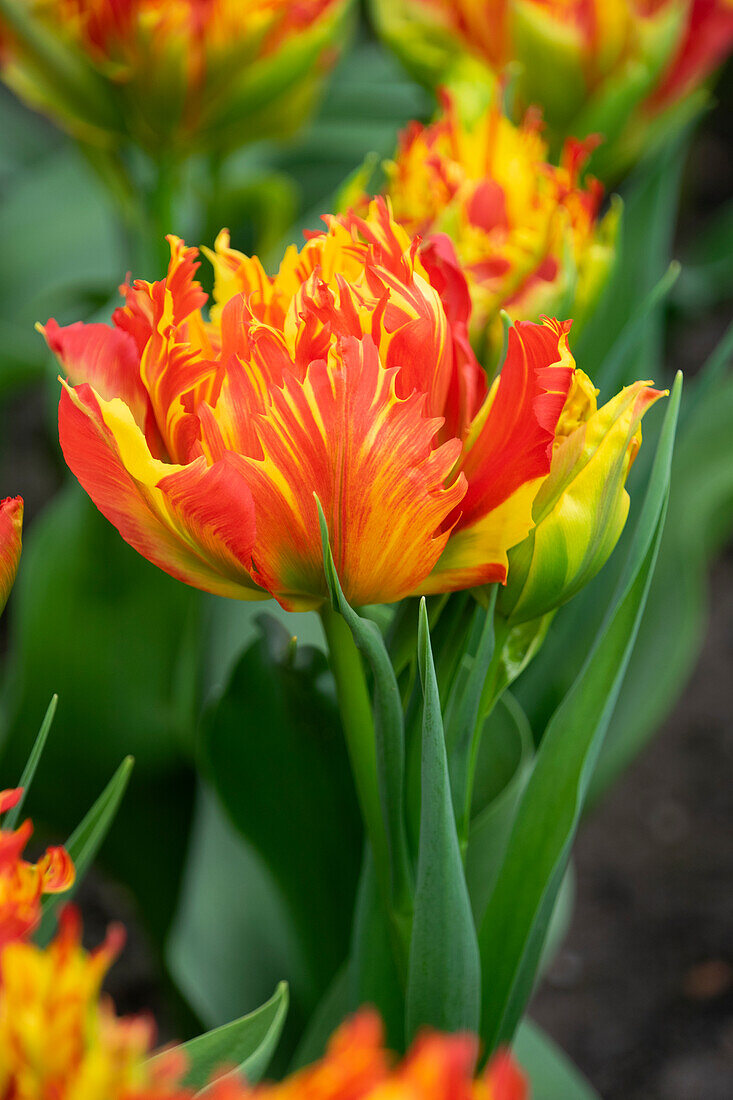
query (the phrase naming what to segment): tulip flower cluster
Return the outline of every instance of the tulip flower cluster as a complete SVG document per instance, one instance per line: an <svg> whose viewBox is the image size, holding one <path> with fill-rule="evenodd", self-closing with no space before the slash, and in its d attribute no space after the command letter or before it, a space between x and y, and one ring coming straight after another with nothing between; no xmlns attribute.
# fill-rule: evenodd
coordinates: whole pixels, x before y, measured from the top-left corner
<svg viewBox="0 0 733 1100"><path fill-rule="evenodd" d="M617 147L605 163L620 166L639 153L654 131L656 117L688 96L723 61L733 42L733 4L726 0L522 0L375 0L375 12L386 38L411 68L429 82L440 83L457 74L467 56L476 59L497 75L512 69L518 105L540 104L555 135L588 134L598 130Z"/></svg>
<svg viewBox="0 0 733 1100"><path fill-rule="evenodd" d="M386 164L387 181L383 192L389 197L395 217L410 235L423 237L423 254L429 253L433 267L454 263L453 251L467 280L472 302L471 333L475 343L487 336L495 357L502 343L501 309L515 319L535 320L571 307L576 331L592 308L612 266L618 217L616 207L600 222L598 216L604 190L597 180L580 181L584 163L594 142L567 141L558 167L548 163L548 147L541 135L541 119L532 111L518 128L493 104L469 122L449 91L442 92L442 111L429 127L413 122L402 136L394 160ZM456 278L446 270L447 283Z"/></svg>
<svg viewBox="0 0 733 1100"><path fill-rule="evenodd" d="M25 3L18 9L10 5L0 20L0 55L2 77L25 101L59 119L75 136L96 142L108 142L124 134L155 154L162 146L190 152L191 145L222 148L266 134L290 132L306 113L325 73L333 62L342 33L348 0L183 0L60 0Z"/></svg>

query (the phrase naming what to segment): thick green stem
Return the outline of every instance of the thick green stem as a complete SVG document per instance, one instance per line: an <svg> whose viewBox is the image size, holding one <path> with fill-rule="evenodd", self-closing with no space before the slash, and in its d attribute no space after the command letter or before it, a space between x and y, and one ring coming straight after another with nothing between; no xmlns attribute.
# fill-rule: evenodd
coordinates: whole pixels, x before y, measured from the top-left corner
<svg viewBox="0 0 733 1100"><path fill-rule="evenodd" d="M362 660L348 626L342 616L325 605L320 612L329 651L329 660L336 683L337 695L344 733L364 824L372 849L379 888L386 905L389 906L391 889L387 835L383 818L378 784L373 716Z"/></svg>

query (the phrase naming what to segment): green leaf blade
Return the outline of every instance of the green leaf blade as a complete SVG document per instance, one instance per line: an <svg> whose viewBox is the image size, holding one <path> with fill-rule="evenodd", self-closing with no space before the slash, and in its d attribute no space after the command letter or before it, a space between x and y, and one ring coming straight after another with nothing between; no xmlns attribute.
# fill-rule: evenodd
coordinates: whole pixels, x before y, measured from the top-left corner
<svg viewBox="0 0 733 1100"><path fill-rule="evenodd" d="M281 982L270 1000L250 1014L189 1041L178 1048L186 1057L188 1067L184 1084L199 1090L196 1095L206 1095L208 1086L217 1072L224 1068L230 1070L232 1074L244 1077L250 1085L257 1083L265 1072L279 1040L288 1010L289 996L287 982ZM164 1054L151 1059L153 1063Z"/></svg>
<svg viewBox="0 0 733 1100"><path fill-rule="evenodd" d="M640 623L661 537L668 493L671 458L682 383L678 378L670 401L647 490L616 594L582 671L550 721L535 758L535 766L523 794L500 873L481 926L479 936L483 974L481 1035L489 1054L500 1043L510 1041L530 995L547 928L561 884L593 768L618 695Z"/></svg>
<svg viewBox="0 0 733 1100"><path fill-rule="evenodd" d="M412 1038L421 1026L428 1025L447 1031L477 1030L480 1009L480 961L476 934L460 851L453 808L439 697L430 640L425 600L420 605L418 656L424 703L422 737L422 781L419 852L412 935L410 947L406 1001L406 1029L408 1038Z"/></svg>
<svg viewBox="0 0 733 1100"><path fill-rule="evenodd" d="M58 908L73 896L73 890L79 883L94 859L112 824L128 784L135 760L129 755L121 764L99 797L69 838L65 847L74 864L76 871L75 887L68 893L49 897L43 904L41 921L36 937L41 944L47 943L52 934Z"/></svg>
<svg viewBox="0 0 733 1100"><path fill-rule="evenodd" d="M16 827L22 809L44 749L56 711L58 700L58 695L54 694L50 702L27 762L19 781L18 786L23 792L17 804L7 814L4 821L3 828L11 831Z"/></svg>

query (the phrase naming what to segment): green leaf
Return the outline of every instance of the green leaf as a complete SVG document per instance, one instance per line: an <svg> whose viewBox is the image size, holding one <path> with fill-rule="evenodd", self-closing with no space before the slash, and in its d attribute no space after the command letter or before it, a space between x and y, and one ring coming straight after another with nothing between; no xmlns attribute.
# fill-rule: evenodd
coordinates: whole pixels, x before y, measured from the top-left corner
<svg viewBox="0 0 733 1100"><path fill-rule="evenodd" d="M626 382L626 368L629 361L633 359L648 329L649 321L668 296L679 276L681 268L677 261L672 261L663 275L634 310L612 345L596 377L597 384L613 392Z"/></svg>
<svg viewBox="0 0 733 1100"><path fill-rule="evenodd" d="M406 1030L408 1040L425 1024L449 1032L463 1030L476 1031L480 1013L480 962L476 935L461 857L452 802L440 704L431 647L426 604L421 600L418 638L418 659L423 692L420 840L406 999Z"/></svg>
<svg viewBox="0 0 733 1100"><path fill-rule="evenodd" d="M195 1095L206 1095L208 1085L217 1071L225 1067L231 1068L233 1076L243 1076L249 1084L256 1084L265 1072L280 1038L288 1008L288 987L286 982L281 982L270 1000L253 1012L221 1027L197 1037L178 1048L186 1056L188 1068L183 1084L200 1091ZM151 1060L152 1064L166 1055L162 1054Z"/></svg>
<svg viewBox="0 0 733 1100"><path fill-rule="evenodd" d="M475 775L471 826L466 854L466 878L476 926L480 926L502 861L521 794L529 774L533 752L532 734L524 712L511 695L507 693L499 700L484 725Z"/></svg>
<svg viewBox="0 0 733 1100"><path fill-rule="evenodd" d="M585 1079L558 1046L529 1018L525 1018L519 1025L513 1045L513 1052L519 1064L529 1078L532 1100L600 1100L599 1095Z"/></svg>
<svg viewBox="0 0 733 1100"><path fill-rule="evenodd" d="M647 491L615 597L578 678L549 723L536 754L534 769L522 796L506 854L479 933L483 974L481 1035L488 1054L500 1043L510 1041L530 995L546 934L598 753L621 687L641 619L661 537L666 506L674 436L681 392L681 377L677 378L669 403Z"/></svg>
<svg viewBox="0 0 733 1100"><path fill-rule="evenodd" d="M391 938L391 931L380 896L371 849L367 846L365 853L355 909L352 944L348 970L349 986L348 1008L352 1013L365 1004L374 1005L379 1012L385 1028L386 1043L390 1050L404 1049L404 991L396 965Z"/></svg>
<svg viewBox="0 0 733 1100"><path fill-rule="evenodd" d="M445 714L445 741L449 756L452 795L458 821L462 821L465 816L467 826L471 806L466 804L473 753L478 750L477 727L483 716L480 712L483 690L495 647L494 616L497 586L493 584L487 608L477 603L474 614L471 634L453 683Z"/></svg>
<svg viewBox="0 0 733 1100"><path fill-rule="evenodd" d="M7 814L4 819L3 828L11 832L15 828L47 740L56 710L58 699L58 695L53 695L26 765L18 783L23 792L18 802Z"/></svg>
<svg viewBox="0 0 733 1100"><path fill-rule="evenodd" d="M134 763L133 758L128 756L121 764L99 797L66 842L65 847L75 866L76 872L75 886L79 884L94 859L114 820L119 806L126 789ZM71 892L47 898L43 903L41 923L36 937L41 944L47 942L52 933L58 908L73 896L73 887Z"/></svg>
<svg viewBox="0 0 733 1100"><path fill-rule="evenodd" d="M154 938L162 940L176 903L193 802L193 734L198 704L199 656L203 646L201 594L166 575L126 545L112 525L102 517L78 486L69 484L33 523L24 541L23 563L14 589L9 664L3 690L3 769L13 775L23 771L37 730L37 701L58 692L60 701L54 721L54 736L49 738L33 782L33 815L37 825L57 835L68 835L78 822L80 808L90 805L126 753L137 760L129 797L121 806L118 826L109 836L102 853L106 870L144 900L143 915ZM149 837L165 832L166 846L150 845Z"/></svg>
<svg viewBox="0 0 733 1100"><path fill-rule="evenodd" d="M262 614L259 638L241 657L222 696L210 706L202 721L202 746L205 766L232 822L261 855L287 903L308 962L311 1004L315 1003L346 954L362 844L362 831L326 658L321 650L299 646L277 620Z"/></svg>
<svg viewBox="0 0 733 1100"><path fill-rule="evenodd" d="M211 1029L254 1010L261 1005L281 978L287 978L291 1001L284 1042L291 1041L304 1025L309 992L305 966L291 919L282 896L264 862L228 820L214 792L201 785L196 803L179 906L167 945L166 961L176 983L199 1018Z"/></svg>
<svg viewBox="0 0 733 1100"><path fill-rule="evenodd" d="M350 980L347 966L343 966L337 973L310 1020L307 1028L291 1062L289 1072L294 1072L315 1061L323 1055L330 1037L349 1012L350 1004Z"/></svg>

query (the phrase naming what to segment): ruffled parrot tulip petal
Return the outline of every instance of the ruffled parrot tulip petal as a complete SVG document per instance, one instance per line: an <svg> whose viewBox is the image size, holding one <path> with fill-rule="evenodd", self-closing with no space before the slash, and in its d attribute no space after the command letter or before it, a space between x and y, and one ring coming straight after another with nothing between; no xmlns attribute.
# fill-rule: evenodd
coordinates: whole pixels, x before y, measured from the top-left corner
<svg viewBox="0 0 733 1100"><path fill-rule="evenodd" d="M236 252L222 233L213 252L214 300L208 320L201 310L205 297L195 280L195 253L173 237L167 279L125 288L126 305L114 314L110 335L100 337L98 326L44 327L67 373L60 402L60 439L67 463L99 508L139 552L174 576L204 590L244 599L276 598L288 609L316 608L327 596L321 553L316 497L327 516L334 558L347 597L353 604L391 602L420 591L442 591L506 577L507 551L525 537L532 524L532 502L550 467L555 428L571 384L574 365L567 349L567 323L522 324L513 331L506 363L491 391L467 340L468 292L457 270L444 297L443 275L421 261L418 245L393 219L388 202L380 198L360 216L327 217L325 231L309 235L302 250L289 249L276 276L267 276L258 260ZM137 373L132 376L129 337L136 349Z"/></svg>
<svg viewBox="0 0 733 1100"><path fill-rule="evenodd" d="M0 500L0 613L4 609L14 583L19 563L22 547L23 502L21 496Z"/></svg>
<svg viewBox="0 0 733 1100"><path fill-rule="evenodd" d="M19 940L0 949L0 1093L3 1097L54 1098L61 1100L193 1100L193 1092L178 1084L186 1068L185 1060L174 1049L153 1062L149 1061L156 1027L148 1017L117 1018L108 999L101 994L102 982L124 943L124 930L118 926L111 928L104 943L90 954L81 947L81 927L77 912L68 906L61 913L59 932L46 949Z"/></svg>

